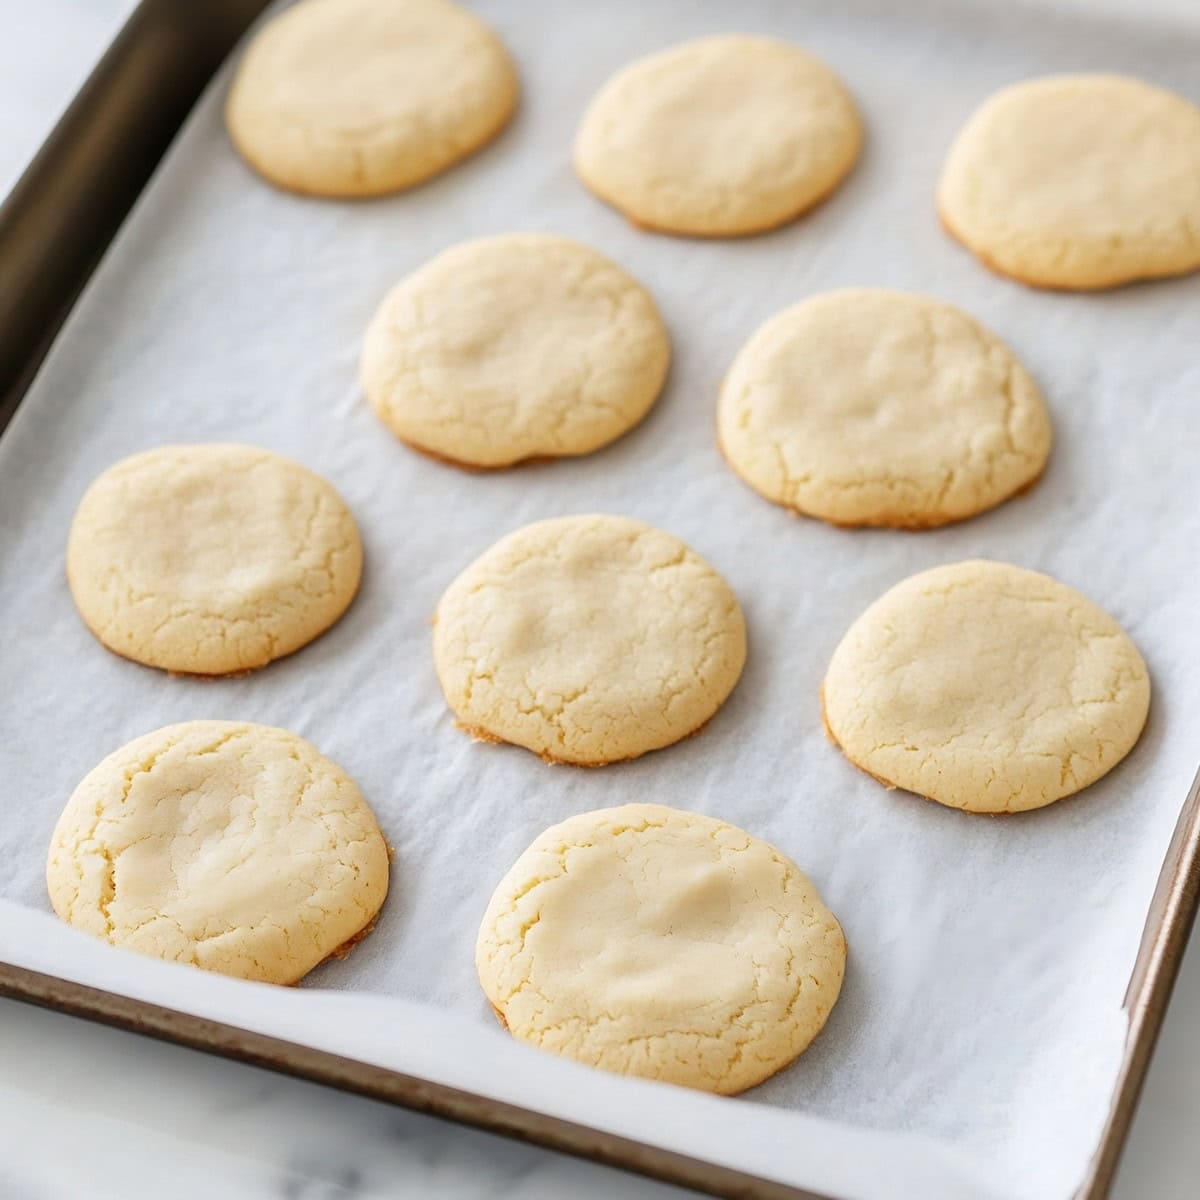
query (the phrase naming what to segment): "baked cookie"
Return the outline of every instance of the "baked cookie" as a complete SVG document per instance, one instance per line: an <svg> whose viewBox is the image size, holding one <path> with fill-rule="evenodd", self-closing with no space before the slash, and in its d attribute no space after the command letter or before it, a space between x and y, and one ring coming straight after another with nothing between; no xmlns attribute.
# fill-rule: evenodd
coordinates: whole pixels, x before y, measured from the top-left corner
<svg viewBox="0 0 1200 1200"><path fill-rule="evenodd" d="M195 721L169 726L135 739L103 760L76 788L56 826L48 855L47 884L52 906L62 920L115 946L233 976L277 984L292 984L328 957L343 953L369 931L388 889L389 851L374 817L354 782L306 741L282 729L229 721Z"/></svg>
<svg viewBox="0 0 1200 1200"><path fill-rule="evenodd" d="M1146 666L1134 644L1110 616L1077 592L1044 575L997 562L969 561L923 571L890 589L853 624L834 653L821 691L827 730L853 763L889 786L900 787L951 807L988 814L1039 808L1088 787L1120 762L1137 742L1147 717L1150 687Z"/></svg>
<svg viewBox="0 0 1200 1200"><path fill-rule="evenodd" d="M171 671L215 675L251 670L299 649L335 623L352 601L360 580L363 552L354 518L329 483L292 461L260 449L230 444L167 445L134 455L106 470L87 490L76 513L67 545L67 572L72 593L83 620L104 645L126 658Z"/></svg>
<svg viewBox="0 0 1200 1200"><path fill-rule="evenodd" d="M744 620L735 595L724 579L679 539L639 521L617 516L581 515L536 522L506 536L470 565L448 588L436 608L434 663L448 703L463 728L479 738L525 746L549 761L598 766L635 757L681 740L700 729L725 701L742 671L746 649Z"/></svg>
<svg viewBox="0 0 1200 1200"><path fill-rule="evenodd" d="M795 511L841 525L928 528L972 516L1031 486L1042 473L1052 441L1050 420L1034 382L1000 340L956 308L923 296L879 289L848 289L815 296L775 316L760 328L740 352L722 386L718 409L718 438L726 458L740 476L765 497Z"/></svg>
<svg viewBox="0 0 1200 1200"><path fill-rule="evenodd" d="M478 18L449 0L303 0L266 23L251 40L240 63L226 105L226 124L236 147L252 167L277 186L304 193L341 198L367 197L403 190L441 172L491 140L507 124L517 102L518 82L511 59L496 35Z"/></svg>
<svg viewBox="0 0 1200 1200"><path fill-rule="evenodd" d="M475 953L482 990L507 1028L519 1040L602 1069L725 1094L738 1093L766 1079L800 1055L825 1024L842 984L846 953L842 930L807 877L775 848L722 821L653 804L634 804L577 815L539 835L500 882L484 916Z"/></svg>
<svg viewBox="0 0 1200 1200"><path fill-rule="evenodd" d="M993 269L1033 286L1069 289L1107 288L1139 279L1181 274L1200 268L1200 108L1178 94L1120 75L1086 74L1044 78L1015 84L995 94L976 111L952 145L938 188L938 208L945 227Z"/></svg>
<svg viewBox="0 0 1200 1200"><path fill-rule="evenodd" d="M361 362L361 383L374 410L399 439L438 458L472 468L503 468L526 459L586 454L614 440L642 420L662 388L671 355L668 338L652 298L634 279L593 249L558 236L510 234L468 242L449 249L403 280L387 297L368 329Z"/></svg>
<svg viewBox="0 0 1200 1200"><path fill-rule="evenodd" d="M595 97L579 129L573 158L582 182L638 226L677 234L724 237L760 232L789 222L830 194L854 165L862 144L862 129L854 104L839 80L822 62L791 44L760 36L718 35L687 42L637 61L614 76Z"/></svg>

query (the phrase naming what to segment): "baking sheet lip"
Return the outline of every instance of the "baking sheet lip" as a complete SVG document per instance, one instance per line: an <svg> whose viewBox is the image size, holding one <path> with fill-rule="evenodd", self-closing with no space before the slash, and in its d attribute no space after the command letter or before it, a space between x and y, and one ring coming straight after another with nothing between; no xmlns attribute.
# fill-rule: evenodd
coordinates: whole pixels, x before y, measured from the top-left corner
<svg viewBox="0 0 1200 1200"><path fill-rule="evenodd" d="M1198 769L1181 811L1157 881L1123 1007L1129 1014L1129 1030L1106 1121L1083 1183L1076 1194L1077 1200L1104 1200L1113 1185L1195 919L1200 908L1200 773Z"/></svg>
<svg viewBox="0 0 1200 1200"><path fill-rule="evenodd" d="M468 1091L393 1070L24 968L0 959L0 995L385 1101L720 1196L797 1200L836 1200L824 1196ZM1200 773L1185 800L1156 883L1123 1007L1130 1015L1129 1029L1106 1123L1075 1200L1103 1200L1111 1188L1200 901ZM78 136L78 104L74 100L43 144ZM33 384L33 370L20 383L0 416L1 436ZM91 272L63 288L64 316L74 308ZM139 15L157 0L141 0L112 44L132 38ZM36 157L26 176L35 177Z"/></svg>
<svg viewBox="0 0 1200 1200"><path fill-rule="evenodd" d="M720 1197L772 1200L837 1200L827 1196L529 1109L471 1091L272 1036L0 961L0 997L15 1000L390 1103L416 1111L704 1192Z"/></svg>
<svg viewBox="0 0 1200 1200"><path fill-rule="evenodd" d="M33 383L88 282L128 218L187 116L248 25L259 18L271 0L210 0L203 17L171 0L139 0L116 30L94 66L6 195L0 195L0 435L4 432ZM172 111L183 105L176 121L166 124L156 116L132 129L125 100L131 76L144 83L149 66L173 80ZM100 162L110 190L103 193L94 185ZM139 180L129 192L120 182ZM181 59L195 69L181 70Z"/></svg>

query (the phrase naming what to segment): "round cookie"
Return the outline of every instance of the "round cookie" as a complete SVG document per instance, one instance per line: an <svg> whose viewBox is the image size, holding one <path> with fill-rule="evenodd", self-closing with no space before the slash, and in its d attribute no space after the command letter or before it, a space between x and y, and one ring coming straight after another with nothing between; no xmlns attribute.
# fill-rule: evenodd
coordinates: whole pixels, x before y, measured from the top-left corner
<svg viewBox="0 0 1200 1200"><path fill-rule="evenodd" d="M251 40L240 63L226 104L226 123L233 142L248 163L272 183L289 190L330 197L368 197L405 189L441 172L491 140L509 120L517 103L518 83L513 64L499 39L481 20L449 0L303 0L266 23Z"/></svg>
<svg viewBox="0 0 1200 1200"><path fill-rule="evenodd" d="M464 243L448 249L401 282L385 300L367 331L359 374L372 408L401 441L436 457L471 468L500 468L528 459L586 454L614 440L642 420L661 390L670 360L669 340L652 298L634 279L594 250L565 238L532 234L508 234Z"/></svg>
<svg viewBox="0 0 1200 1200"><path fill-rule="evenodd" d="M723 453L736 472L768 500L839 525L927 528L970 517L1033 485L1042 472L1053 440L1049 418L1034 381L1001 342L960 310L921 295L877 289L848 289L818 295L780 313L763 325L740 351L723 384L718 407L718 436Z"/></svg>
<svg viewBox="0 0 1200 1200"><path fill-rule="evenodd" d="M729 1095L751 1088L797 1058L821 1030L839 995L847 951L842 930L806 876L774 847L722 821L653 804L632 804L577 815L539 835L499 883L483 920L476 948L477 969L484 992L508 1030L519 1040L605 1070Z"/></svg>
<svg viewBox="0 0 1200 1200"><path fill-rule="evenodd" d="M279 984L293 984L326 958L342 954L370 930L388 889L389 852L375 819L354 782L306 741L285 730L229 721L195 721L169 726L137 738L103 760L77 786L55 828L48 856L47 885L53 908L62 920L115 946L241 978Z"/></svg>
<svg viewBox="0 0 1200 1200"><path fill-rule="evenodd" d="M678 741L699 730L716 712L738 681L746 654L745 624L735 594L723 578L679 539L637 520L608 515L581 515L541 521L524 527L495 543L451 584L437 605L434 636L435 665L445 696L461 727L479 738L524 746L549 761L598 766L635 757Z"/></svg>
<svg viewBox="0 0 1200 1200"><path fill-rule="evenodd" d="M126 658L171 671L212 675L251 670L297 650L331 626L351 604L361 577L362 549L355 521L337 492L324 480L294 462L261 449L229 444L167 445L126 458L100 475L86 491L72 523L67 550L67 573L74 600L86 624L105 646Z"/></svg>
<svg viewBox="0 0 1200 1200"><path fill-rule="evenodd" d="M1122 760L1138 740L1147 716L1151 688L1145 663L1131 640L1110 616L1077 592L1044 575L997 562L969 561L923 571L890 589L853 624L834 653L821 692L827 730L852 762L881 781L955 808L987 814L1039 808L1088 787Z"/></svg>
<svg viewBox="0 0 1200 1200"><path fill-rule="evenodd" d="M1200 268L1200 107L1175 93L1120 75L1081 74L1022 81L995 94L978 109L957 137L945 163L938 190L938 208L945 227L993 269L1033 286L1069 289L1103 289L1138 279L1180 274Z"/></svg>
<svg viewBox="0 0 1200 1200"><path fill-rule="evenodd" d="M854 104L837 77L821 61L788 43L760 36L718 35L690 41L637 61L616 74L596 95L579 128L574 153L576 169L584 184L639 226L677 234L724 237L761 232L792 220L830 194L854 165L862 144L862 129Z"/></svg>

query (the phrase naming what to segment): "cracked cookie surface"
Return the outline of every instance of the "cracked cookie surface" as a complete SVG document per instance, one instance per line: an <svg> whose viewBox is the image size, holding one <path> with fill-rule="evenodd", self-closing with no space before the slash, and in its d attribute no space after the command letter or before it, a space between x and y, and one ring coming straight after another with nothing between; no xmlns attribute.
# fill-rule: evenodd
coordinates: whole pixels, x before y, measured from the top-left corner
<svg viewBox="0 0 1200 1200"><path fill-rule="evenodd" d="M769 319L739 352L720 390L717 435L728 462L747 483L773 502L835 524L927 528L970 517L1033 485L1042 472L1053 440L1049 417L1034 381L1001 341L960 310L925 296L881 289L845 289L815 296Z"/></svg>
<svg viewBox="0 0 1200 1200"><path fill-rule="evenodd" d="M593 249L565 238L535 234L509 234L467 242L448 249L402 281L386 298L366 333L360 371L363 388L375 412L402 441L445 460L475 468L500 468L528 459L586 454L621 436L644 417L663 387L670 357L669 340L652 298L633 278Z"/></svg>
<svg viewBox="0 0 1200 1200"><path fill-rule="evenodd" d="M703 727L733 690L745 661L746 639L743 615L729 583L678 538L632 518L582 514L527 525L497 542L452 582L438 604L434 634L434 661L448 704L463 728L479 737L522 745L548 760L595 766L632 758L678 741Z"/></svg>
<svg viewBox="0 0 1200 1200"><path fill-rule="evenodd" d="M67 544L67 574L74 600L86 624L103 644L124 657L166 670L207 675L248 671L297 650L331 626L349 606L359 586L363 551L354 518L331 485L299 464L261 449L229 444L166 445L126 458L100 475L87 490L75 515Z"/></svg>
<svg viewBox="0 0 1200 1200"><path fill-rule="evenodd" d="M518 81L512 62L500 40L484 22L449 0L303 0L265 24L252 39L241 60L226 105L226 123L233 142L247 162L272 183L289 190L332 197L366 197L406 189L438 173L490 141L507 123L517 103Z"/></svg>
<svg viewBox="0 0 1200 1200"><path fill-rule="evenodd" d="M1069 289L1103 289L1139 279L1174 275L1200 269L1200 107L1178 94L1120 75L1080 74L1044 78L1015 84L995 94L977 110L954 141L938 186L938 210L946 228L993 269L1033 286Z"/></svg>
<svg viewBox="0 0 1200 1200"><path fill-rule="evenodd" d="M738 1093L769 1077L801 1054L823 1026L837 999L845 970L846 944L841 928L809 879L776 848L724 822L658 805L634 804L577 815L543 832L519 858L492 895L479 932L475 961L483 990L506 1027L519 1040L611 1072L639 1076L724 1094Z"/></svg>
<svg viewBox="0 0 1200 1200"><path fill-rule="evenodd" d="M54 910L65 922L117 946L233 976L289 985L367 932L388 892L388 850L373 814L352 780L306 741L284 730L238 722L196 721L169 726L137 738L103 760L76 788L56 826L48 855L47 886Z"/></svg>
<svg viewBox="0 0 1200 1200"><path fill-rule="evenodd" d="M821 692L827 730L852 762L882 782L956 808L988 814L1036 809L1082 790L1116 766L1136 744L1149 712L1150 684L1146 665L1132 641L1109 615L1076 591L1045 575L1001 563L971 560L922 572L891 588L852 625L833 655Z"/></svg>
<svg viewBox="0 0 1200 1200"><path fill-rule="evenodd" d="M589 188L641 227L688 235L721 237L757 233L789 222L830 194L854 165L862 143L862 128L852 99L826 64L792 44L760 36L718 35L690 41L634 62L611 78L594 98L581 123L573 154L578 175Z"/></svg>

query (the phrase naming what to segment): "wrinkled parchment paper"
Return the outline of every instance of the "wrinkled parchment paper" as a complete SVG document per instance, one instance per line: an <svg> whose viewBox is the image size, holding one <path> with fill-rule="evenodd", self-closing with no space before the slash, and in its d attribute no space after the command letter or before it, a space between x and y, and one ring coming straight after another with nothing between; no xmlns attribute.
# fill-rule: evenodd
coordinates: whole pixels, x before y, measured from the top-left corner
<svg viewBox="0 0 1200 1200"><path fill-rule="evenodd" d="M844 1198L1004 1195L1065 1198L1076 1187L1099 1134L1126 1029L1121 1004L1159 866L1199 757L1200 276L1090 296L1038 293L994 277L938 230L931 196L944 149L973 107L996 87L1027 75L1075 69L1122 69L1200 97L1196 24L1135 24L996 3L619 3L565 6L479 0L519 61L525 94L513 128L468 164L409 194L357 205L301 199L267 188L233 155L220 123L223 76L197 111L82 300L0 447L0 677L3 681L0 957L464 1087ZM739 1101L594 1073L511 1043L497 1028L475 984L472 959L476 925L495 881L543 826L582 810L647 798L724 817L779 845L811 874L845 927L852 951L844 992L826 1030L801 1061ZM115 746L168 722L207 717L257 720L297 730L356 777L397 851L391 894L376 932L346 961L320 969L299 992L244 984L111 951L47 917L42 865L53 822L78 779ZM920 289L964 307L1008 341L1043 386L1056 427L1049 473L1031 494L968 523L931 533L841 531L790 516L751 493L722 463L713 438L716 389L736 350L765 317L816 291L846 284ZM846 625L885 588L916 570L976 555L1044 570L1082 590L1121 620L1149 661L1155 689L1150 725L1130 760L1085 795L1025 817L979 819L885 790L853 768L823 738L816 689ZM630 513L679 534L727 575L743 602L751 636L748 669L730 701L700 737L630 764L594 772L547 766L523 750L474 744L452 726L431 666L429 617L445 584L494 539L531 519L579 511ZM660 302L676 351L670 384L648 421L613 447L586 459L489 475L467 475L408 452L371 415L355 382L360 335L388 286L448 244L513 229L557 231L592 243L641 278ZM311 647L246 679L181 680L116 659L94 642L73 610L62 568L67 525L85 484L122 455L174 440L244 440L294 457L334 481L359 517L369 562L361 594L344 620ZM708 243L641 234L590 196L573 177L568 153L576 123L593 90L630 58L691 36L735 27L801 40L844 74L870 130L862 163L834 199L794 226L756 239Z"/></svg>

